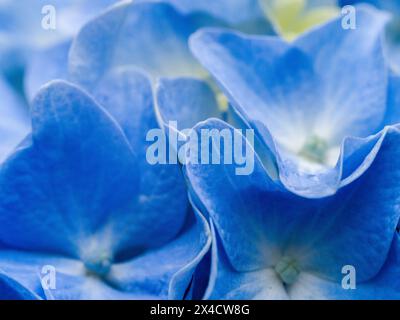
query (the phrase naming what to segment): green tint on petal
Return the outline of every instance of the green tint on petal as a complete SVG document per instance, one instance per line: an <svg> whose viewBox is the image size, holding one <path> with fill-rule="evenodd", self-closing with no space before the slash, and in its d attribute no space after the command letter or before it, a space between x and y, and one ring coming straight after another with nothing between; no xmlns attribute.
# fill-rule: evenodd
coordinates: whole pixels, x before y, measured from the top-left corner
<svg viewBox="0 0 400 320"><path fill-rule="evenodd" d="M300 34L312 27L319 24L323 23L339 14L339 8L331 4L323 5L310 5L311 0L259 0L261 7L266 15L274 25L278 33L280 33L286 40L292 40Z"/></svg>

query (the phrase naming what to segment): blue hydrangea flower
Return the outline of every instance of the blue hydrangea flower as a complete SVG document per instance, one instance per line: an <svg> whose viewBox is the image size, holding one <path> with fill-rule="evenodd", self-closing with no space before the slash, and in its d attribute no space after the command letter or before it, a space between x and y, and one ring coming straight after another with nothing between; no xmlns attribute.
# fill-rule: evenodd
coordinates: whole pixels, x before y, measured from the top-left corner
<svg viewBox="0 0 400 320"><path fill-rule="evenodd" d="M145 136L149 129L158 128L154 113L150 81L142 74L130 69L119 69L109 73L95 89L92 97L78 87L63 81L55 81L42 88L32 103L32 133L3 165L0 174L0 297L63 299L149 299L184 298L194 270L210 245L210 235L207 223L197 212L190 212L180 167L147 164ZM49 266L56 269L55 287L43 287L43 268Z"/></svg>
<svg viewBox="0 0 400 320"><path fill-rule="evenodd" d="M11 153L30 131L30 126L28 113L22 100L5 81L0 78L0 95L1 99L0 106L0 135L1 139L0 150L0 166L7 156Z"/></svg>
<svg viewBox="0 0 400 320"><path fill-rule="evenodd" d="M276 37L247 36L239 33L217 29L202 29L190 39L192 51L217 80L238 115L248 127L255 129L257 137L264 150L257 152L267 155L273 154L273 166L267 161L271 158L262 156L266 169L273 178L279 178L290 191L309 198L316 198L331 195L356 179L379 147L373 140L359 140L382 130L385 125L399 122L399 109L396 105L399 79L389 75L382 50L381 35L387 19L385 15L370 7L358 7L357 30L343 30L340 17L305 34L290 44Z"/></svg>
<svg viewBox="0 0 400 320"><path fill-rule="evenodd" d="M273 181L265 171L259 158L256 154L254 171L250 176L236 175L235 165L223 165L185 164L185 171L195 203L209 215L214 228L214 243L212 251L211 275L205 298L220 299L400 299L400 240L396 230L400 215L399 207L400 203L400 167L393 161L399 157L400 127L393 126L372 137L362 139L363 144L369 142L381 146L371 156L371 161L364 166L357 179L337 192L334 196L318 199L308 199L288 192L279 181ZM235 130L221 120L211 119L194 127L198 134L204 129ZM345 277L350 275L347 270L352 270L353 280ZM247 148L252 148L250 144L242 137ZM221 153L223 163L225 153Z"/></svg>

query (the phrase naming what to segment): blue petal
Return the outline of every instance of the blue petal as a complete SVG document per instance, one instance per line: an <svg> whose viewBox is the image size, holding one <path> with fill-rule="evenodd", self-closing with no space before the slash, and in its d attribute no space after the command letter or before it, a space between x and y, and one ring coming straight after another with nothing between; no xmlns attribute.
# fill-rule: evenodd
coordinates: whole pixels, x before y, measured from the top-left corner
<svg viewBox="0 0 400 320"><path fill-rule="evenodd" d="M396 0L338 0L340 6L350 5L354 5L360 3L367 3L376 6L377 8L387 10L387 11L397 13L395 14L400 14L400 3Z"/></svg>
<svg viewBox="0 0 400 320"><path fill-rule="evenodd" d="M97 102L103 106L112 116L116 121L124 132L134 151L141 155L144 151L146 144L144 143L147 131L158 128L159 127L155 115L151 83L148 77L142 72L131 66L110 70L90 92L95 98Z"/></svg>
<svg viewBox="0 0 400 320"><path fill-rule="evenodd" d="M148 201L139 196L139 173L135 170L137 162L128 142L117 125L104 110L78 88L64 82L60 81L52 83L40 91L33 104L33 140L22 148L3 166L0 177L0 240L10 247L15 248L66 253L86 259L103 252L112 256L127 247L142 246L164 241L176 234L174 230L160 234L158 227L167 223L171 225L171 216L163 216L161 211L156 218L156 224L134 210L144 202ZM158 190L163 191L160 185Z"/></svg>
<svg viewBox="0 0 400 320"><path fill-rule="evenodd" d="M227 23L232 28L251 33L268 34L272 33L273 29L271 25L267 20L262 10L261 9L257 0L221 0L217 1L209 0L198 1L186 0L168 0L164 2L170 3L183 13L186 14L200 13L209 15Z"/></svg>
<svg viewBox="0 0 400 320"><path fill-rule="evenodd" d="M28 99L32 100L41 87L48 82L55 79L68 79L68 54L71 43L70 41L66 41L51 47L47 49L38 51L33 54L26 68L25 89Z"/></svg>
<svg viewBox="0 0 400 320"><path fill-rule="evenodd" d="M209 213L214 222L232 266L238 271L252 271L275 266L283 256L288 255L298 261L300 269L312 271L326 278L337 280L341 275L341 268L345 265L355 265L360 281L366 281L374 277L384 264L399 221L400 212L399 208L400 202L398 181L400 172L393 160L399 158L400 129L389 127L381 134L380 147L375 150L371 160L363 164L362 173L350 184L343 186L334 196L315 200L299 197L286 191L280 184L272 181L262 168L259 160L255 156L254 171L250 176L240 176L235 174L235 165L203 165L189 164L185 166L186 174L195 197ZM233 130L228 126L217 120L210 120L197 126L196 131L206 128Z"/></svg>
<svg viewBox="0 0 400 320"><path fill-rule="evenodd" d="M285 289L275 272L271 269L265 269L249 272L237 272L231 265L221 244L218 236L215 232L213 225L211 226L214 240L212 247L212 268L209 285L205 294L204 299L219 300L272 300L289 299Z"/></svg>
<svg viewBox="0 0 400 320"><path fill-rule="evenodd" d="M298 155L310 135L316 135L328 143L329 150L339 150L343 139L348 135L365 136L381 129L386 110L387 76L379 35L387 18L370 9L360 7L358 11L360 27L355 31L344 31L338 19L311 31L298 40L291 46L276 38L244 36L236 33L212 29L198 31L191 39L191 49L201 62L217 79L239 115L243 116L255 131L264 148L275 154L281 180L286 187L295 193L308 197L321 197L334 194L338 188L341 168L335 166L338 156L332 157L328 167L323 166L310 170L306 168ZM351 58L345 48L347 44L360 43L358 50L352 50ZM336 46L336 42L340 43L338 55L332 55L332 46ZM347 116L349 108L356 110L351 118ZM375 77L365 77L366 67ZM337 68L336 65L346 65L348 68ZM336 101L336 97L343 97L342 101ZM336 76L345 81L337 81ZM331 94L336 95L333 100Z"/></svg>
<svg viewBox="0 0 400 320"><path fill-rule="evenodd" d="M137 204L132 210L135 214L135 219L143 219L140 223L136 220L131 222L123 221L125 230L136 229L138 224L148 225L148 221L158 221L152 227L158 230L153 232L153 236L148 238L151 243L175 236L184 222L188 205L185 184L179 165L166 165L161 163L153 165L148 162L146 151L150 144L146 139L147 134L150 130L159 129L154 110L152 89L150 80L143 73L139 72L133 67L125 67L112 70L105 75L92 92L98 102L111 114L125 134L132 149L136 155L135 172L139 173L139 180L136 184L140 191L137 197Z"/></svg>
<svg viewBox="0 0 400 320"><path fill-rule="evenodd" d="M20 291L30 293L31 297L54 300L73 300L82 299L86 300L95 299L132 299L147 298L119 291L107 284L99 278L88 275L82 262L57 256L7 251L0 251L0 270L15 283L15 287L20 289ZM53 268L55 280L54 287L44 288L42 283L49 275L49 267ZM29 299L29 294L25 296Z"/></svg>
<svg viewBox="0 0 400 320"><path fill-rule="evenodd" d="M355 275L356 285L356 289L349 289L345 290L340 283L332 282L328 280L320 278L312 274L302 274L296 284L289 289L289 294L292 299L332 299L383 300L388 300L399 299L400 295L400 283L399 279L400 269L400 257L399 236L396 235L392 247L385 264L376 276L372 280L365 282L359 282L357 278L357 268Z"/></svg>
<svg viewBox="0 0 400 320"><path fill-rule="evenodd" d="M243 119L248 126L255 130L257 137L257 151L263 154L265 166L273 168L271 154L276 153L275 138L281 138L287 141L297 141L300 135L296 128L304 131L309 128L304 124L303 129L301 121L304 117L298 110L311 108L310 112L319 106L314 94L304 92L307 88L312 89L320 87L307 57L298 50L290 48L288 44L275 37L246 37L241 34L208 29L199 31L190 40L192 50L197 57L216 78L225 94L229 99L238 117ZM299 115L298 126L293 123L293 118ZM275 62L284 69L280 70L274 66ZM270 93L266 87L266 81L272 89ZM276 85L283 81L282 87ZM294 65L293 60L301 63ZM306 85L310 79L310 86ZM303 85L296 86L296 82ZM267 124L272 126L267 128ZM288 67L284 68L285 63Z"/></svg>
<svg viewBox="0 0 400 320"><path fill-rule="evenodd" d="M42 278L47 275L49 271L46 267L50 267L54 268L56 279L56 287L59 283L57 282L59 273L64 273L76 276L83 275L84 269L83 265L81 262L57 256L30 253L14 251L8 251L0 250L0 272L17 284L23 290L30 292L32 296L43 298L46 298L46 291L42 286Z"/></svg>
<svg viewBox="0 0 400 320"><path fill-rule="evenodd" d="M382 125L391 125L395 124L400 123L400 76L390 75L389 80L388 97L386 113L385 118Z"/></svg>
<svg viewBox="0 0 400 320"><path fill-rule="evenodd" d="M22 0L18 1L1 1L0 6L0 57L1 55L0 69L11 69L23 66L30 58L33 52L37 49L41 49L69 39L75 35L82 26L86 22L97 14L102 10L116 1L114 0L100 0L96 1L86 0L62 0L51 3L45 0ZM50 17L49 12L43 9L50 5L56 10L55 15L56 29L47 29L42 26L42 22L47 21L46 17Z"/></svg>
<svg viewBox="0 0 400 320"><path fill-rule="evenodd" d="M282 81L288 84L292 83L292 87L288 88L290 97L295 98L297 94L302 93L299 89L294 86L294 81L289 83L288 72L279 74L279 69L274 67L274 63L279 61L280 57L289 50L289 45L275 37L251 37L232 32L222 31L214 29L202 29L190 38L191 50L202 63L216 78L221 84L223 89L229 100L239 112L245 116L246 120L251 121L257 119L272 125L273 121L268 117L269 112L279 122L273 127L279 130L279 124L285 120L278 120L279 116L289 116L290 111L297 106L280 100L286 98L281 92L277 98L266 90L267 84L272 84L276 93L280 89L276 81L280 81L283 75ZM312 70L301 72L302 65L295 69L295 73L302 81L307 74L312 74ZM281 65L290 58L290 53L293 57L297 54L289 51L289 55L281 60ZM284 105L283 114L276 113ZM304 68L310 69L308 61ZM260 54L265 50L265 52L260 59ZM282 83L282 90L287 89ZM269 106L273 108L269 111Z"/></svg>
<svg viewBox="0 0 400 320"><path fill-rule="evenodd" d="M357 278L357 269L355 276L356 289L351 290L343 288L340 283L328 280L311 273L305 272L300 273L298 280L293 285L284 287L272 269L268 269L247 273L239 273L231 267L222 247L213 244L213 268L209 285L205 298L212 299L264 299L268 300L273 299L316 300L327 299L360 299L364 300L389 299L398 299L400 295L400 284L398 276L400 271L399 266L399 236L396 235L392 247L384 265L377 275L373 279L366 282L359 282Z"/></svg>
<svg viewBox="0 0 400 320"><path fill-rule="evenodd" d="M171 121L176 122L177 126L176 128L180 131L184 129L190 129L195 126L198 122L211 118L222 118L222 113L219 109L215 94L211 88L206 82L199 80L187 78L168 79L164 78L159 81L157 89L157 110L163 124L167 129Z"/></svg>
<svg viewBox="0 0 400 320"><path fill-rule="evenodd" d="M24 287L14 280L1 273L1 270L0 273L0 299L3 300L37 300L39 297Z"/></svg>
<svg viewBox="0 0 400 320"><path fill-rule="evenodd" d="M362 173L358 173L356 180L340 189L327 205L322 216L325 220L324 224L329 229L321 230L315 240L318 244L308 258L303 262L312 268L332 278L337 277L341 267L345 265L352 265L356 267L359 280L364 281L370 279L377 274L384 262L394 236L394 232L399 222L400 211L399 209L400 199L398 195L398 186L396 182L400 173L398 168L393 162L399 155L398 142L400 138L399 128L389 127L381 135L377 148L371 153L372 160L364 163L361 167Z"/></svg>
<svg viewBox="0 0 400 320"><path fill-rule="evenodd" d="M313 120L312 127L323 137L328 133L339 145L344 135L368 135L378 128L384 115L385 105L381 102L386 100L387 74L379 36L384 26L385 18L371 10L358 8L358 28L347 32L342 30L340 18L313 30L296 41L293 46L303 49L311 59L278 39L263 37L247 37L230 32L214 30L203 30L196 33L191 39L191 48L198 59L218 80L236 108L251 122L257 119L263 121L276 139L283 138L276 135L286 130L285 138L299 140L292 132L301 132L310 127L308 122L304 122L301 116L307 115L308 120ZM352 118L347 116L350 105L355 114ZM373 77L365 77L366 73L375 75ZM293 126L291 131L289 123Z"/></svg>
<svg viewBox="0 0 400 320"><path fill-rule="evenodd" d="M0 94L1 98L0 107L0 134L1 138L0 153L0 165L11 153L30 131L30 125L27 107L23 104L21 100L11 89L7 84L0 79Z"/></svg>
<svg viewBox="0 0 400 320"><path fill-rule="evenodd" d="M242 271L248 271L271 265L275 255L272 245L269 247L265 244L272 235L265 231L265 218L264 205L261 201L261 190L267 189L271 190L271 195L265 194L262 201L280 204L279 192L282 188L271 180L255 154L254 172L248 176L240 176L235 174L236 165L219 165L215 164L205 165L189 163L184 166L185 172L191 188L196 205L200 208L205 208L212 218L221 237L224 247L231 262L236 269ZM214 119L196 125L195 129L199 136L202 129L228 129L231 133L233 128L221 121ZM245 142L248 153L253 150L246 140Z"/></svg>
<svg viewBox="0 0 400 320"><path fill-rule="evenodd" d="M399 277L400 271L400 238L398 234L394 238L392 246L385 264L380 271L377 276L370 281L360 286L360 291L359 295L361 299L399 299L400 295L400 281Z"/></svg>
<svg viewBox="0 0 400 320"><path fill-rule="evenodd" d="M83 27L71 48L69 66L72 79L88 88L93 87L110 68L133 65L142 68L154 76L201 76L205 73L192 56L187 46L187 39L194 30L191 20L175 11L173 7L162 3L140 3L135 4L123 2Z"/></svg>
<svg viewBox="0 0 400 320"><path fill-rule="evenodd" d="M211 241L210 231L207 223L200 213L196 211L195 215L177 238L164 246L144 253L136 258L125 263L114 265L108 280L116 287L123 291L132 292L139 295L150 296L160 299L183 299L192 278L193 272L210 247Z"/></svg>
<svg viewBox="0 0 400 320"><path fill-rule="evenodd" d="M357 10L357 25L355 30L343 30L341 17L330 22L305 34L296 40L294 44L311 56L315 62L315 68L324 81L327 101L325 116L320 124L323 127L328 126L332 131L337 125L340 129L337 138L340 142L344 135L365 136L374 133L378 130L384 115L386 105L381 102L386 100L388 77L386 63L383 55L382 36L388 17L384 14L367 6L359 6ZM348 111L352 109L352 117L348 116Z"/></svg>
<svg viewBox="0 0 400 320"><path fill-rule="evenodd" d="M83 275L77 276L61 273L57 273L57 287L53 290L46 290L46 298L49 300L146 300L155 299L151 296L139 295L120 291L107 284L107 283L98 278Z"/></svg>

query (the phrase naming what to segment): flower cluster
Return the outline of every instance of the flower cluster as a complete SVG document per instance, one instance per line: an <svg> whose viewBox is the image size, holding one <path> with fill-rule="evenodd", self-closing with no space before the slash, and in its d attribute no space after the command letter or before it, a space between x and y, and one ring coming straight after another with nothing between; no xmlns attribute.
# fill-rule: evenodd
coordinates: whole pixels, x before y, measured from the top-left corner
<svg viewBox="0 0 400 320"><path fill-rule="evenodd" d="M0 0L0 299L396 299L400 299L400 121L400 53L398 49L400 9L397 1L272 0L193 0L88 1Z"/></svg>

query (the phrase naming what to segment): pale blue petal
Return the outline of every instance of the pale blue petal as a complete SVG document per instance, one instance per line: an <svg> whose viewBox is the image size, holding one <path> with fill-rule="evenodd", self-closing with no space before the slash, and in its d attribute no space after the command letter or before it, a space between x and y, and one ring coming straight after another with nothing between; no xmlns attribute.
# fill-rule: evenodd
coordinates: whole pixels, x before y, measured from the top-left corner
<svg viewBox="0 0 400 320"><path fill-rule="evenodd" d="M376 276L372 279L366 282L358 281L356 268L355 279L356 289L344 289L340 283L330 281L308 273L301 274L296 284L288 289L289 294L292 299L319 299L317 300L326 299L345 300L349 299L366 300L388 300L399 299L400 295L400 258L399 237L395 236L392 247L385 264Z"/></svg>
<svg viewBox="0 0 400 320"><path fill-rule="evenodd" d="M135 198L138 194L138 174L134 171L136 164L135 157L125 137L107 113L88 96L79 89L67 83L59 81L50 84L41 90L32 105L33 125L33 135L31 141L27 141L4 165L0 174L0 192L2 196L0 202L0 240L12 248L62 252L77 256L87 255L86 249L90 251L92 243L102 239L97 250L110 250L126 240L121 239L121 235L135 240L136 244L141 245L141 241L146 241L142 231L148 228L139 224L134 232L122 233L120 223L123 216L130 218L131 209L135 204ZM140 239L136 232L141 235Z"/></svg>
<svg viewBox="0 0 400 320"><path fill-rule="evenodd" d="M1 98L0 105L0 134L1 138L0 153L0 165L12 152L30 131L30 124L28 110L21 100L21 98L15 94L12 90L5 82L0 79L0 94Z"/></svg>
<svg viewBox="0 0 400 320"><path fill-rule="evenodd" d="M21 0L17 1L3 0L0 4L0 69L12 73L14 69L23 67L37 49L42 49L64 41L73 37L85 23L98 14L107 7L116 2L115 0L58 0L50 2L46 0ZM48 5L55 9L55 29L50 29L43 27L42 23L48 24L48 18L52 17Z"/></svg>
<svg viewBox="0 0 400 320"><path fill-rule="evenodd" d="M222 118L222 111L220 111L214 92L206 82L199 80L187 78L180 78L170 79L164 78L159 81L157 88L157 109L161 122L168 129L170 122L176 122L178 130L189 129L195 126L198 122L212 118Z"/></svg>
<svg viewBox="0 0 400 320"><path fill-rule="evenodd" d="M2 274L0 270L0 300L36 300L40 298L30 291L14 280L3 274Z"/></svg>
<svg viewBox="0 0 400 320"><path fill-rule="evenodd" d="M374 133L379 129L384 116L388 79L387 67L383 53L382 36L388 17L380 12L368 6L359 6L357 10L357 26L355 30L344 30L342 26L342 16L303 35L295 41L294 45L300 48L313 58L315 68L324 81L325 95L327 100L324 106L324 111L319 121L322 130L331 130L339 144L344 136L350 135L363 137Z"/></svg>
<svg viewBox="0 0 400 320"><path fill-rule="evenodd" d="M386 113L385 118L382 125L391 125L395 124L400 123L400 77L392 74L389 78L388 93L388 97Z"/></svg>
<svg viewBox="0 0 400 320"><path fill-rule="evenodd" d="M66 41L46 49L35 52L27 65L25 79L25 88L26 94L29 100L32 100L42 86L48 82L55 79L68 79L68 54L71 43L70 41Z"/></svg>
<svg viewBox="0 0 400 320"><path fill-rule="evenodd" d="M168 0L163 2L172 3L177 9L186 14L191 14L195 13L200 14L205 14L218 19L227 23L231 28L238 29L245 32L263 34L269 34L273 33L273 28L261 9L257 0L204 0L200 1L184 0Z"/></svg>
<svg viewBox="0 0 400 320"><path fill-rule="evenodd" d="M58 273L57 276L57 287L53 290L46 290L46 299L51 300L154 300L156 297L151 296L132 294L128 292L122 292L98 278L83 275L77 276L72 276L68 274Z"/></svg>
<svg viewBox="0 0 400 320"><path fill-rule="evenodd" d="M195 31L190 19L177 12L169 5L161 3L140 3L134 4L125 2L116 6L83 27L74 42L70 54L69 68L72 79L90 89L99 81L109 69L132 65L144 69L153 76L200 76L205 75L205 71L200 67L192 56L187 46L187 40L190 34Z"/></svg>
<svg viewBox="0 0 400 320"><path fill-rule="evenodd" d="M84 275L84 268L81 262L57 256L24 252L14 251L10 251L0 250L0 274L2 273L11 279L33 295L37 297L46 298L46 294L41 282L44 276L49 274L48 266L55 269L56 283L57 287L58 273L66 273L72 276Z"/></svg>
<svg viewBox="0 0 400 320"><path fill-rule="evenodd" d="M140 225L147 226L151 223L153 231L146 239L151 242L171 238L177 234L185 220L188 203L184 181L179 165L149 164L146 152L152 142L147 142L146 137L149 131L159 129L154 110L152 89L150 79L132 66L112 70L105 75L92 92L98 102L111 114L125 134L132 149L136 155L135 172L139 172L139 181L137 181L139 192L135 206L131 210L136 213L132 217L132 222L130 219L121 221L121 226L129 235L129 230L133 231Z"/></svg>
<svg viewBox="0 0 400 320"><path fill-rule="evenodd" d="M191 216L191 220L186 226L181 234L175 239L164 246L145 252L134 259L124 263L114 265L108 280L116 287L123 291L131 292L140 295L152 296L159 299L183 299L191 281L193 273L195 269L208 250L211 243L211 237L208 225L204 218L196 210L195 217Z"/></svg>
<svg viewBox="0 0 400 320"><path fill-rule="evenodd" d="M237 272L231 265L221 244L218 236L215 232L212 225L214 240L212 248L212 267L209 284L204 298L211 300L277 300L288 299L288 296L282 283L273 269L263 269L251 272Z"/></svg>
<svg viewBox="0 0 400 320"><path fill-rule="evenodd" d="M378 146L371 154L371 159L361 167L362 173L350 184L344 186L333 196L321 199L307 199L294 195L283 189L281 185L270 180L256 157L255 161L254 172L248 176L240 176L235 173L235 165L203 165L189 164L184 167L196 200L207 210L214 222L232 266L238 271L252 271L275 266L283 256L287 255L297 261L301 270L316 272L323 277L337 280L341 275L341 268L345 265L354 265L357 269L360 281L370 280L376 275L384 264L399 221L400 211L400 202L398 181L400 172L392 160L399 157L400 130L388 127L381 135ZM210 120L197 126L196 131L206 128L222 129L230 127L217 120Z"/></svg>

